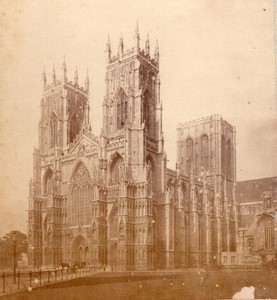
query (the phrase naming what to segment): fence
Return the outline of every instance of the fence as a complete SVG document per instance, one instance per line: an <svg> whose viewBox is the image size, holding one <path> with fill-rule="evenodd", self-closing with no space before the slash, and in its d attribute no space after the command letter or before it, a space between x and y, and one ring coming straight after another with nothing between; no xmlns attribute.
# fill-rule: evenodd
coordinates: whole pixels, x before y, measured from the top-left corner
<svg viewBox="0 0 277 300"><path fill-rule="evenodd" d="M89 276L95 274L97 270L96 266L89 266L91 267L77 268L73 269L69 268L49 270L45 271L39 270L31 270L27 272L21 272L19 271L15 273L3 273L1 277L0 290L0 295L3 294L13 292L18 290L31 289L40 286L72 279L80 277L84 277Z"/></svg>

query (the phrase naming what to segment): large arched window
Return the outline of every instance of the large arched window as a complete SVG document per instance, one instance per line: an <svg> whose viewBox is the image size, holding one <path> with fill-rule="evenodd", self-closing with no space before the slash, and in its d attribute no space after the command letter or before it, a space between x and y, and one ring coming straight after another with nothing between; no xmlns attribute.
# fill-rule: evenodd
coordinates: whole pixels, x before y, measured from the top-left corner
<svg viewBox="0 0 277 300"><path fill-rule="evenodd" d="M190 173L192 170L193 165L194 149L193 144L193 140L192 138L188 138L186 141L186 151L187 155L186 156L187 166L186 170L187 168L187 174L191 174Z"/></svg>
<svg viewBox="0 0 277 300"><path fill-rule="evenodd" d="M231 143L230 139L228 139L226 147L226 176L230 178L232 177L232 154Z"/></svg>
<svg viewBox="0 0 277 300"><path fill-rule="evenodd" d="M127 96L123 89L121 87L118 92L116 97L117 107L117 129L120 129L124 127L127 121L128 117L128 105Z"/></svg>
<svg viewBox="0 0 277 300"><path fill-rule="evenodd" d="M148 131L150 128L150 117L149 113L150 101L150 96L148 91L146 90L143 95L142 98L142 104L141 109L142 107L141 114L141 118L143 124L144 122L145 126L145 127Z"/></svg>
<svg viewBox="0 0 277 300"><path fill-rule="evenodd" d="M147 159L147 163L146 161L147 167L147 175L148 191L148 195L150 196L154 194L156 186L155 185L156 181L155 174L155 168L153 160L151 156L148 156Z"/></svg>
<svg viewBox="0 0 277 300"><path fill-rule="evenodd" d="M80 130L80 126L78 118L78 114L74 114L70 119L69 124L69 141L71 144L79 132Z"/></svg>
<svg viewBox="0 0 277 300"><path fill-rule="evenodd" d="M122 175L123 169L123 160L121 156L120 155L116 155L111 164L110 171L110 184L113 185L117 184L119 183L121 179L123 174Z"/></svg>
<svg viewBox="0 0 277 300"><path fill-rule="evenodd" d="M93 192L92 180L88 170L82 162L76 168L73 174L70 182L68 208L68 221L71 226L85 225L90 223L90 205L89 205Z"/></svg>
<svg viewBox="0 0 277 300"><path fill-rule="evenodd" d="M201 167L203 167L205 171L208 171L209 169L209 142L208 137L207 135L203 135L201 138L200 152L201 158Z"/></svg>
<svg viewBox="0 0 277 300"><path fill-rule="evenodd" d="M225 174L226 174L226 144L225 137L226 136L222 135L221 142L221 165L222 173Z"/></svg>
<svg viewBox="0 0 277 300"><path fill-rule="evenodd" d="M258 237L258 241L259 247L263 247L264 248L267 250L273 250L274 248L274 219L270 217L264 217L259 223Z"/></svg>
<svg viewBox="0 0 277 300"><path fill-rule="evenodd" d="M52 118L51 116L50 127L50 148L54 148L56 146L57 142L57 119L55 115L53 114Z"/></svg>
<svg viewBox="0 0 277 300"><path fill-rule="evenodd" d="M119 102L117 105L117 129L120 129L121 127L121 105Z"/></svg>
<svg viewBox="0 0 277 300"><path fill-rule="evenodd" d="M52 173L51 169L48 169L45 174L44 176L43 185L43 191L44 195L48 195L52 193L53 193L53 171Z"/></svg>

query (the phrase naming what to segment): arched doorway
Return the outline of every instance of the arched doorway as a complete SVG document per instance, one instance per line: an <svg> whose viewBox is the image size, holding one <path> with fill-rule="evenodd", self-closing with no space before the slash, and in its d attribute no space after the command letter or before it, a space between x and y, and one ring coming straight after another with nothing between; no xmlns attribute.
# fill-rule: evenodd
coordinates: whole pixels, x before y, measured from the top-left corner
<svg viewBox="0 0 277 300"><path fill-rule="evenodd" d="M89 247L87 242L85 238L81 235L77 235L73 241L71 249L71 261L72 263L76 263L82 265L89 265L90 263Z"/></svg>
<svg viewBox="0 0 277 300"><path fill-rule="evenodd" d="M118 247L117 246L117 242L112 242L112 244L110 246L110 266L113 267L117 266L117 251Z"/></svg>

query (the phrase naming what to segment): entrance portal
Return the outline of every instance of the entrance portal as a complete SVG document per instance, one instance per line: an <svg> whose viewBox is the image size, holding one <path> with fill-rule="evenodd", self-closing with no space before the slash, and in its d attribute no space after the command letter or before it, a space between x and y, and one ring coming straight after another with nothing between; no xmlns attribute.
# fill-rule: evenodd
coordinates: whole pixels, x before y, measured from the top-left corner
<svg viewBox="0 0 277 300"><path fill-rule="evenodd" d="M73 241L71 251L71 262L80 265L89 265L90 263L89 248L86 239L81 235L77 235Z"/></svg>
<svg viewBox="0 0 277 300"><path fill-rule="evenodd" d="M113 266L111 267L117 266L117 242L113 242L110 246L110 266Z"/></svg>

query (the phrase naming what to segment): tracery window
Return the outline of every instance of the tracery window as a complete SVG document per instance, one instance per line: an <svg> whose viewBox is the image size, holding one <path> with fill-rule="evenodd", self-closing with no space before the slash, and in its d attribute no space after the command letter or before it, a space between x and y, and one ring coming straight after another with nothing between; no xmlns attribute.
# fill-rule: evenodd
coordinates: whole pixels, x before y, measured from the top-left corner
<svg viewBox="0 0 277 300"><path fill-rule="evenodd" d="M127 96L123 89L121 87L117 94L117 129L120 129L124 127L127 121L128 117L128 105Z"/></svg>
<svg viewBox="0 0 277 300"><path fill-rule="evenodd" d="M147 191L149 196L151 196L154 192L155 194L155 173L154 164L151 157L149 156L147 159L147 177L148 187L148 191Z"/></svg>
<svg viewBox="0 0 277 300"><path fill-rule="evenodd" d="M208 171L209 169L209 144L208 137L207 135L203 135L201 138L200 153L201 151L201 167L203 167L205 171Z"/></svg>
<svg viewBox="0 0 277 300"><path fill-rule="evenodd" d="M110 172L110 183L111 185L118 184L120 181L122 177L123 173L123 160L121 156L117 155L114 159L111 165Z"/></svg>
<svg viewBox="0 0 277 300"><path fill-rule="evenodd" d="M193 140L192 138L188 138L186 142L187 161L187 174L190 174L191 170L192 172L193 160L193 153L194 155L193 150L194 150L193 147Z"/></svg>
<svg viewBox="0 0 277 300"><path fill-rule="evenodd" d="M273 250L274 248L274 222L273 218L269 217L265 217L260 223L258 234L258 244L267 250Z"/></svg>
<svg viewBox="0 0 277 300"><path fill-rule="evenodd" d="M48 169L45 174L44 177L44 195L48 195L52 193L53 191L53 172L49 169Z"/></svg>
<svg viewBox="0 0 277 300"><path fill-rule="evenodd" d="M74 114L70 119L69 126L69 141L71 144L79 132L80 131L80 127L78 119L78 114Z"/></svg>
<svg viewBox="0 0 277 300"><path fill-rule="evenodd" d="M226 146L226 176L230 178L231 178L232 174L232 167L231 169L232 163L232 155L231 142L229 138Z"/></svg>
<svg viewBox="0 0 277 300"><path fill-rule="evenodd" d="M56 146L57 142L57 121L54 115L51 119L50 124L50 148L54 148Z"/></svg>
<svg viewBox="0 0 277 300"><path fill-rule="evenodd" d="M273 220L268 218L263 222L264 230L264 245L265 249L270 250L272 250L274 245L274 225Z"/></svg>
<svg viewBox="0 0 277 300"><path fill-rule="evenodd" d="M150 128L150 96L148 91L145 91L145 92L142 97L142 104L141 109L142 107L141 113L141 117L142 123L146 124L145 125L145 127L148 131Z"/></svg>
<svg viewBox="0 0 277 300"><path fill-rule="evenodd" d="M89 224L90 211L90 207L89 205L92 193L92 181L88 170L83 163L80 163L78 167L75 170L71 179L70 186L70 190L68 206L68 221L71 226L82 225Z"/></svg>
<svg viewBox="0 0 277 300"><path fill-rule="evenodd" d="M222 135L221 142L221 167L223 174L226 174L226 144L225 137L226 136Z"/></svg>

